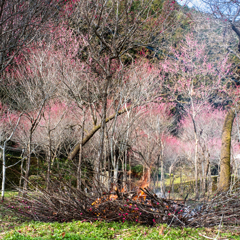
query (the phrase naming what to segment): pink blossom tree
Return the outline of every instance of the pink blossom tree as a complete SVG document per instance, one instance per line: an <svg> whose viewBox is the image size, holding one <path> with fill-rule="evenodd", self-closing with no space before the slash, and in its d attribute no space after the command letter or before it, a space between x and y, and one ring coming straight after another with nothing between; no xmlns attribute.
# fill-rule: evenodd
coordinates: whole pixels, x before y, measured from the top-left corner
<svg viewBox="0 0 240 240"><path fill-rule="evenodd" d="M211 165L220 164L219 159L220 159L221 143L221 131L223 124L225 115L225 111L211 107L209 104L209 107L204 109L196 116L195 121L197 131L198 135L198 164L199 174L201 181L201 188L200 192L204 195L207 189L208 184L210 189L211 182L210 173L210 169ZM185 144L187 142L191 143L191 147L194 152L195 133L192 120L190 116L186 116L181 123L182 132L181 130L181 137Z"/></svg>
<svg viewBox="0 0 240 240"><path fill-rule="evenodd" d="M107 104L111 87L118 78L121 86L123 84L121 75L123 75L127 65L124 60L124 58L131 62L131 51L146 46L155 44L167 30L176 26L176 22L173 13L175 6L169 2L164 5L164 9L154 12L151 9L153 2L147 0L137 2L138 11L134 13L133 9L135 2L126 0L124 4L120 0L114 1L105 0L100 2L92 1L80 1L75 3L73 9L69 17L69 21L74 32L81 37L85 47L79 52L79 56L84 60L89 67L89 71L97 80L101 95L101 115L99 148L98 159L95 165L97 174L99 176L100 164L103 158L104 140L107 116ZM79 150L79 145L73 151L69 159L73 158ZM95 127L92 133L94 134L97 128ZM121 111L116 114L119 115ZM112 119L116 117L114 115Z"/></svg>
<svg viewBox="0 0 240 240"><path fill-rule="evenodd" d="M53 0L32 0L28 1L20 0L0 0L0 39L1 37L0 46L0 74L8 67L12 67L9 65L13 62L14 58L19 57L26 49L29 44L36 39L40 37L39 34L45 34L44 31L49 24L49 22L53 23L60 11L66 3L62 0L57 1Z"/></svg>
<svg viewBox="0 0 240 240"><path fill-rule="evenodd" d="M216 101L219 94L224 94L226 81L222 80L227 77L229 70L228 57L223 57L219 62L212 62L210 56L205 51L206 47L204 43L200 43L194 39L194 35L190 35L186 36L186 39L180 43L179 50L172 49L172 56L167 59L161 64L162 72L162 77L166 83L166 88L173 94L168 98L183 106L184 109L192 120L194 132L195 146L195 154L194 158L195 170L195 189L196 197L198 197L198 155L198 151L199 133L196 124L196 117L200 112L209 107L209 102Z"/></svg>

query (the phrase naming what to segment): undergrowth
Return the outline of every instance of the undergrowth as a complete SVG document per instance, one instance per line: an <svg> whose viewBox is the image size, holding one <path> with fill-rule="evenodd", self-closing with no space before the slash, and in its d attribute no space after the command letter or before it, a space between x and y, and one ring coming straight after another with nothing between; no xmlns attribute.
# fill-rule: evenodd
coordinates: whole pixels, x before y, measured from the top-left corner
<svg viewBox="0 0 240 240"><path fill-rule="evenodd" d="M4 234L3 239L8 240L30 240L65 239L74 240L107 239L122 239L126 240L139 239L185 239L206 239L206 237L214 238L218 235L218 239L224 237L224 239L240 239L240 233L236 231L216 228L179 228L169 227L166 225L159 225L152 227L145 226L138 224L126 222L122 223L113 222L109 223L103 222L96 222L92 223L81 221L75 221L67 223L45 223L32 221L21 225L12 230L9 231Z"/></svg>

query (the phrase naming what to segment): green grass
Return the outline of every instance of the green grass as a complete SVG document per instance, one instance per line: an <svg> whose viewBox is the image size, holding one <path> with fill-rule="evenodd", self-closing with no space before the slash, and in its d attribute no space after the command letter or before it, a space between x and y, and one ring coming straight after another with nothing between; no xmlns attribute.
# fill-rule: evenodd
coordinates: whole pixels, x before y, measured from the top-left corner
<svg viewBox="0 0 240 240"><path fill-rule="evenodd" d="M5 191L4 197L6 198L10 198L14 197L18 195L18 192L17 191L13 191L9 190L11 191Z"/></svg>
<svg viewBox="0 0 240 240"><path fill-rule="evenodd" d="M184 175L182 177L182 181L183 183L195 180L193 179L188 177ZM181 180L180 175L179 177L178 175L174 177L174 184L180 184L181 182ZM170 185L170 180L169 176L165 178L165 185L168 186ZM171 180L172 182L172 179Z"/></svg>
<svg viewBox="0 0 240 240"><path fill-rule="evenodd" d="M17 217L15 213L11 211L7 208L0 202L0 240L1 238L1 233L3 233L15 228L15 227L20 226L24 222L27 220L22 218ZM7 204L9 200L10 199L18 194L17 192L11 191L6 191L5 194L5 199L4 204L8 205Z"/></svg>
<svg viewBox="0 0 240 240"><path fill-rule="evenodd" d="M121 239L125 240L136 239L147 239L151 240L158 239L206 239L205 236L214 238L218 233L218 228L213 228L209 229L179 228L167 227L167 225L160 225L153 227L149 227L127 222L123 223L119 223L113 222L109 223L103 222L96 222L92 223L76 221L75 222L63 223L52 223L30 222L21 225L7 232L3 235L5 240L30 240L65 239L74 240L107 239ZM219 232L219 237L223 237L229 239L240 239L240 237L237 232L223 231L223 230Z"/></svg>

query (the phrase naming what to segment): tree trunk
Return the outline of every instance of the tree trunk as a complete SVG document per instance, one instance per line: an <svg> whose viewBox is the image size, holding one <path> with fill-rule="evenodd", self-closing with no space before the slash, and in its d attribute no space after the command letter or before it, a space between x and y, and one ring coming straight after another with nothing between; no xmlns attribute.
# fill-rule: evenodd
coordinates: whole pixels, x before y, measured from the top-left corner
<svg viewBox="0 0 240 240"><path fill-rule="evenodd" d="M205 165L205 170L203 178L203 194L204 196L207 190L207 185L209 184L207 179L209 174L208 175L210 164L210 154L208 151L206 166Z"/></svg>
<svg viewBox="0 0 240 240"><path fill-rule="evenodd" d="M124 153L123 162L123 187L124 191L127 191L127 155L128 157L127 148Z"/></svg>
<svg viewBox="0 0 240 240"><path fill-rule="evenodd" d="M107 77L106 80L103 95L103 103L101 115L102 115L100 135L100 144L98 152L98 157L97 161L95 165L95 178L97 181L96 185L97 183L98 185L100 180L101 164L103 156L104 146L104 141L106 122L107 104L108 89L110 81L111 81L111 77Z"/></svg>
<svg viewBox="0 0 240 240"><path fill-rule="evenodd" d="M198 139L196 133L195 134L195 152L194 161L195 165L194 163L195 167L195 198L196 200L199 196L198 185Z"/></svg>
<svg viewBox="0 0 240 240"><path fill-rule="evenodd" d="M20 174L19 184L19 188L23 187L22 186L22 182L24 173L23 167L25 158L22 158L21 162L20 171L21 171ZM20 192L19 193L20 195Z"/></svg>
<svg viewBox="0 0 240 240"><path fill-rule="evenodd" d="M32 138L32 134L30 134L28 145L28 150L27 157L26 168L23 187L23 192L25 193L27 191L28 183L29 173L30 169L31 157L31 148Z"/></svg>
<svg viewBox="0 0 240 240"><path fill-rule="evenodd" d="M169 200L170 198L170 194L171 192L173 199L174 197L174 185L175 175L173 171L172 175L173 174L172 178L172 182L170 187L172 188L169 190Z"/></svg>
<svg viewBox="0 0 240 240"><path fill-rule="evenodd" d="M218 190L221 191L226 191L229 189L230 185L230 166L231 146L231 135L233 123L235 116L235 112L232 110L230 110L227 114L224 123L222 133L222 140L221 153L220 172L220 176L218 186Z"/></svg>
<svg viewBox="0 0 240 240"><path fill-rule="evenodd" d="M183 176L182 178L183 172L183 167L181 167L180 170L180 193L183 197Z"/></svg>
<svg viewBox="0 0 240 240"><path fill-rule="evenodd" d="M48 130L48 138L49 144L48 149L47 164L47 169L46 184L46 188L47 192L49 190L50 180L51 163L51 157L52 159L51 152L51 133L49 129Z"/></svg>
<svg viewBox="0 0 240 240"><path fill-rule="evenodd" d="M160 185L162 197L166 196L165 195L165 191L164 176L164 167L163 158L161 154L161 180Z"/></svg>
<svg viewBox="0 0 240 240"><path fill-rule="evenodd" d="M208 176L207 185L207 198L209 198L209 197L212 193L212 186L213 188L212 184L211 169L210 164L209 166Z"/></svg>
<svg viewBox="0 0 240 240"><path fill-rule="evenodd" d="M46 189L48 192L50 184L50 179L51 165L51 160L50 156L48 156L47 161L47 169L46 184ZM50 153L50 150L49 151Z"/></svg>
<svg viewBox="0 0 240 240"><path fill-rule="evenodd" d="M169 199L170 197L170 196L172 184L173 179L171 175L172 175L172 164L169 168L169 178L170 182L169 187L168 193L169 191Z"/></svg>
<svg viewBox="0 0 240 240"><path fill-rule="evenodd" d="M79 147L79 158L77 172L77 189L79 190L81 186L81 171L82 159L82 155L83 149L82 151L83 146L82 144L84 136L85 119L85 112L84 115L82 126L81 137L81 141L79 145L80 149Z"/></svg>
<svg viewBox="0 0 240 240"><path fill-rule="evenodd" d="M131 191L132 190L131 183L132 185L131 180L131 155L129 158L129 171L128 182L129 186L128 191Z"/></svg>
<svg viewBox="0 0 240 240"><path fill-rule="evenodd" d="M118 169L119 161L116 156L115 154L114 157L114 162L113 169L114 167L113 172L114 170L113 177L113 181L114 185L117 185L118 179Z"/></svg>
<svg viewBox="0 0 240 240"><path fill-rule="evenodd" d="M89 133L83 140L82 142L82 146L84 146L94 135L101 127L103 125L101 124L98 125L93 127L93 128ZM115 113L109 117L105 119L105 123L107 123L112 120L117 116L115 115L119 116L124 113L128 111L128 110L132 108L132 106L128 106L130 107L124 108L121 110L120 110L116 113ZM71 160L74 158L79 151L80 147L80 146L79 142L74 148L70 154L69 153L68 159Z"/></svg>
<svg viewBox="0 0 240 240"><path fill-rule="evenodd" d="M6 172L6 158L5 153L6 149L6 145L4 142L4 147L2 149L2 161L3 159L2 168L2 183L1 198L3 202L4 200L5 188Z"/></svg>

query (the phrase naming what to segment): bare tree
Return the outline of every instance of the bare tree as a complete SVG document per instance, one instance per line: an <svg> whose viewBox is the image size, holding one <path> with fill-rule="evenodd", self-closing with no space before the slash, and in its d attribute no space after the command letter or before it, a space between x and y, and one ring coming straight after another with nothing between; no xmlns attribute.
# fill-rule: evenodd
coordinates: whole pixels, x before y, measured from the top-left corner
<svg viewBox="0 0 240 240"><path fill-rule="evenodd" d="M12 119L10 118L9 126L4 126L9 128L12 127L12 129L9 133L9 134L4 140L2 145L0 145L0 147L2 151L2 185L1 194L2 202L4 199L5 189L6 173L6 169L14 166L20 162L21 160L11 165L7 166L6 161L6 150L8 142L11 140L14 134L15 133L20 121L22 115L21 113L17 120L15 124L15 126L13 126Z"/></svg>
<svg viewBox="0 0 240 240"><path fill-rule="evenodd" d="M52 79L56 78L58 74L57 69L52 64L51 59L49 59L48 50L44 51L39 51L26 59L25 64L19 64L15 71L6 74L6 79L2 84L3 88L6 93L6 100L11 107L23 113L23 116L21 120L21 126L22 134L18 134L19 140L22 139L26 149L27 157L26 167L24 181L24 190L28 190L27 189L31 160L33 135L43 115L46 104L54 95L56 93L57 85L53 84Z"/></svg>

